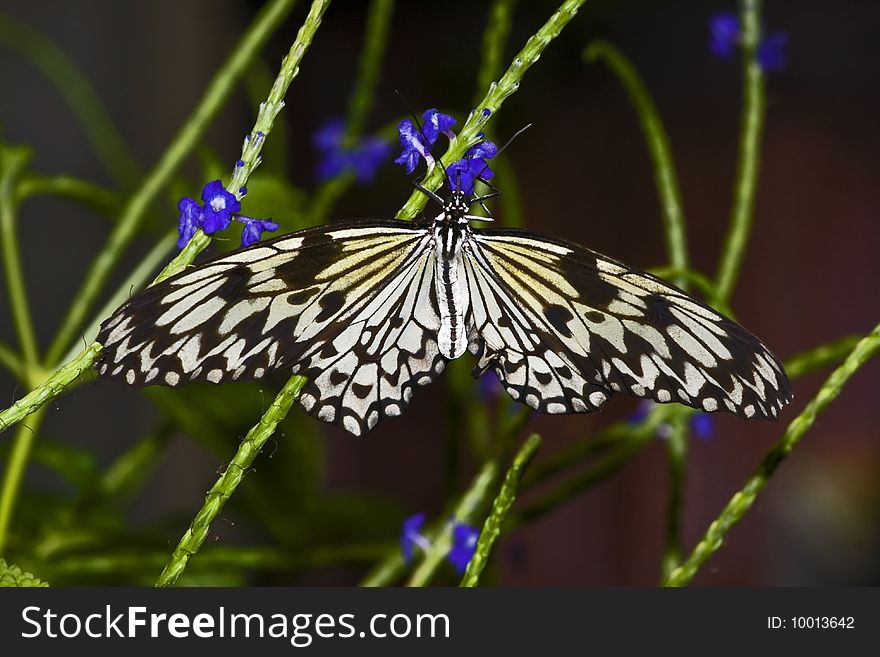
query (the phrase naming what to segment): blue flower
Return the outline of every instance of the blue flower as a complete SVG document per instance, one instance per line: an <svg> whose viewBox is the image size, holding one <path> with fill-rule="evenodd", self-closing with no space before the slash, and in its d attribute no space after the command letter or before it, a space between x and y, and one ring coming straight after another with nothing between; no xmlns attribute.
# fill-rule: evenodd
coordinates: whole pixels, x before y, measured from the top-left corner
<svg viewBox="0 0 880 657"><path fill-rule="evenodd" d="M456 522L453 528L453 544L448 556L449 560L460 574L464 572L474 555L480 531L463 523Z"/></svg>
<svg viewBox="0 0 880 657"><path fill-rule="evenodd" d="M655 405L653 401L648 399L644 399L639 402L635 411L627 417L627 422L632 425L635 425L640 423L646 419Z"/></svg>
<svg viewBox="0 0 880 657"><path fill-rule="evenodd" d="M362 183L368 183L372 181L381 165L389 158L392 148L386 140L372 136L363 139L355 150L351 153L350 162L358 181Z"/></svg>
<svg viewBox="0 0 880 657"><path fill-rule="evenodd" d="M180 212L179 223L179 238L177 245L179 249L183 249L199 228L202 220L203 209L199 203L188 197L183 197L178 204L178 208Z"/></svg>
<svg viewBox="0 0 880 657"><path fill-rule="evenodd" d="M690 424L691 430L697 437L705 440L710 438L714 430L714 420L713 416L707 413L697 413L691 417Z"/></svg>
<svg viewBox="0 0 880 657"><path fill-rule="evenodd" d="M716 56L723 59L730 59L736 48L742 41L740 21L734 13L726 12L714 15L710 19L710 50ZM781 70L786 66L787 60L784 50L788 40L787 35L781 31L762 39L758 47L757 60L763 71L767 72Z"/></svg>
<svg viewBox="0 0 880 657"><path fill-rule="evenodd" d="M337 149L341 146L345 130L345 125L344 120L340 117L334 117L329 120L314 133L312 140L313 147L319 152L324 153Z"/></svg>
<svg viewBox="0 0 880 657"><path fill-rule="evenodd" d="M787 61L786 55L784 51L788 41L788 35L782 32L778 32L764 39L759 46L757 54L757 59L761 67L765 72L781 70L785 68Z"/></svg>
<svg viewBox="0 0 880 657"><path fill-rule="evenodd" d="M316 175L319 180L324 181L334 178L349 170L353 170L359 183L367 183L372 181L378 169L390 155L391 145L385 140L374 136L366 137L351 148L347 148L343 142L345 133L345 124L341 118L332 118L314 134L312 143L314 147L322 156L316 168Z"/></svg>
<svg viewBox="0 0 880 657"><path fill-rule="evenodd" d="M424 553L430 546L429 540L421 534L421 529L426 519L425 513L419 513L405 519L402 526L402 530L400 539L401 547L405 561L408 563L412 562L414 546L418 546Z"/></svg>
<svg viewBox="0 0 880 657"><path fill-rule="evenodd" d="M220 180L215 180L206 184L202 191L203 209L203 215L201 219L200 226L205 233L209 235L226 229L232 221L232 215L240 210L241 206L236 197L225 189Z"/></svg>
<svg viewBox="0 0 880 657"><path fill-rule="evenodd" d="M735 14L728 12L713 15L710 19L710 49L714 55L723 59L728 59L733 55L734 51L740 40L740 27L738 18Z"/></svg>
<svg viewBox="0 0 880 657"><path fill-rule="evenodd" d="M243 224L241 247L247 246L258 241L263 232L278 230L279 225L271 220L256 219L237 214L241 208L239 200L225 189L219 179L206 184L202 191L202 205L187 196L178 202L179 216L179 233L178 248L183 249L199 228L205 233L210 234L224 230L229 226L233 219ZM247 189L241 186L240 191L242 195L246 194Z"/></svg>
<svg viewBox="0 0 880 657"><path fill-rule="evenodd" d="M246 247L259 241L263 232L272 232L278 230L279 224L267 219L256 219L239 215L235 219L245 225L242 231L241 243L241 247Z"/></svg>
<svg viewBox="0 0 880 657"><path fill-rule="evenodd" d="M405 165L407 175L411 174L418 165L420 158L424 158L430 170L434 165L434 160L429 151L429 146L426 142L424 136L416 129L411 121L407 119L402 121L398 125L398 131L400 144L403 149L400 156L394 160L394 163Z"/></svg>
<svg viewBox="0 0 880 657"><path fill-rule="evenodd" d="M454 140L456 137L454 133L451 129L456 123L455 119L449 115L441 113L435 107L427 110L423 113L424 129L424 135L427 139L429 143L432 147L441 133L445 134L450 141Z"/></svg>

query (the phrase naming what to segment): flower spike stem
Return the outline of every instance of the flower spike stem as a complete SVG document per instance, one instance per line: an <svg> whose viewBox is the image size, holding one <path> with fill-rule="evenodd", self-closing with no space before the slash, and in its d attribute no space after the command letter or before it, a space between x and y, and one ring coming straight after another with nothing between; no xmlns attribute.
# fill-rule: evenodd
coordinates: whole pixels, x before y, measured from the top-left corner
<svg viewBox="0 0 880 657"><path fill-rule="evenodd" d="M168 183L202 137L209 124L220 111L262 46L292 7L294 0L275 0L265 6L235 48L231 56L215 75L198 106L178 133L158 162L129 201L105 244L91 266L79 291L46 355L45 366L55 365L84 323L86 314L96 299L122 254L140 227L151 203Z"/></svg>
<svg viewBox="0 0 880 657"><path fill-rule="evenodd" d="M240 445L232 461L208 493L204 504L179 542L167 564L158 578L156 585L161 587L174 585L185 569L190 558L197 553L208 534L211 524L216 518L229 498L234 492L251 466L265 443L273 434L278 424L283 420L306 381L300 377L292 377L276 397L257 425L252 428Z"/></svg>
<svg viewBox="0 0 880 657"><path fill-rule="evenodd" d="M494 500L492 510L484 524L478 540L474 554L459 586L466 587L473 587L478 585L483 571L487 563L493 546L499 535L510 508L515 500L517 491L523 472L534 456L541 443L541 437L534 433L525 442L517 454L512 465L506 475L500 491Z"/></svg>
<svg viewBox="0 0 880 657"><path fill-rule="evenodd" d="M19 251L15 195L15 189L20 176L30 157L29 149L2 147L0 151L0 233L4 271L8 289L13 320L21 348L24 362L30 366L37 365L39 357L34 329L25 286Z"/></svg>
<svg viewBox="0 0 880 657"><path fill-rule="evenodd" d="M242 165L234 167L233 174L229 183L226 190L240 199L240 189L245 186L251 174L259 164L262 148L278 114L284 106L283 99L290 85L299 72L299 66L317 31L330 0L313 0L310 10L289 51L282 62L280 71L273 84L266 101L260 104L258 115L252 130L245 140L240 159ZM182 271L194 262L195 258L211 243L211 238L199 229L177 257L159 274L154 282L159 282Z"/></svg>
<svg viewBox="0 0 880 657"><path fill-rule="evenodd" d="M742 263L753 219L754 206L760 162L760 143L764 123L766 103L764 75L757 56L760 39L760 18L761 0L740 0L742 52L744 77L743 84L743 108L734 199L731 220L722 253L717 276L718 298L726 302L732 294Z"/></svg>
<svg viewBox="0 0 880 657"><path fill-rule="evenodd" d="M670 265L677 270L684 271L688 270L688 262L685 223L676 170L668 137L655 103L633 65L622 53L609 43L600 40L592 43L585 49L583 56L586 61L593 62L600 59L605 62L623 86L637 114L653 164L656 185L661 204L667 250ZM685 287L687 280L677 276L674 282L681 287Z"/></svg>
<svg viewBox="0 0 880 657"><path fill-rule="evenodd" d="M489 87L492 81L496 79L501 70L503 53L511 29L513 9L517 0L493 0L489 10L488 23L483 35L482 53L477 82L477 95L473 100L478 105L485 89Z"/></svg>
<svg viewBox="0 0 880 657"><path fill-rule="evenodd" d="M488 91L464 125L458 135L442 158L443 162L448 164L463 158L468 148L480 141L478 135L507 98L517 90L526 72L539 58L551 41L559 35L563 29L575 15L585 0L565 0L547 22L528 40L499 81L491 84ZM414 219L426 205L427 196L416 189L397 214L397 218L409 220ZM432 191L439 189L446 177L440 167L434 167L421 183L424 187ZM490 110L488 115L481 110Z"/></svg>
<svg viewBox="0 0 880 657"><path fill-rule="evenodd" d="M841 392L844 386L857 371L880 350L880 324L874 330L860 341L843 363L830 376L799 416L790 423L781 439L768 453L744 487L732 497L725 508L710 525L701 541L697 544L690 556L666 578L664 585L672 587L688 585L702 565L719 550L730 530L749 510L780 464L789 454L815 422L817 417Z"/></svg>

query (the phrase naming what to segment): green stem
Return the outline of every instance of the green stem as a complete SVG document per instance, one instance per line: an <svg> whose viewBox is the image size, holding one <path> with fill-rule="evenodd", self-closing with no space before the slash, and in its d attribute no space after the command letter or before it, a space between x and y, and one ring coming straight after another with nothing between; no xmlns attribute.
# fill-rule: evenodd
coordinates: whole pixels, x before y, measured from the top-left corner
<svg viewBox="0 0 880 657"><path fill-rule="evenodd" d="M292 377L281 390L257 425L252 428L242 442L230 464L210 490L202 507L196 515L172 554L170 561L166 564L157 581L157 586L173 586L185 569L190 558L198 552L206 537L212 523L216 518L229 498L234 492L251 466L265 443L273 434L279 422L283 420L300 391L306 380L300 377Z"/></svg>
<svg viewBox="0 0 880 657"><path fill-rule="evenodd" d="M14 438L11 453L5 469L2 487L0 491L0 556L4 555L18 496L29 458L32 449L40 426L44 417L46 409L42 408L30 416L30 424L20 426Z"/></svg>
<svg viewBox="0 0 880 657"><path fill-rule="evenodd" d="M682 549L681 530L684 507L689 432L687 417L678 417L670 422L671 432L667 439L668 466L669 480L669 494L667 502L665 546L661 566L661 577L665 578L682 560Z"/></svg>
<svg viewBox="0 0 880 657"><path fill-rule="evenodd" d="M394 8L394 0L372 0L366 21L364 47L360 58L358 72L349 102L345 139L348 145L353 145L363 132L365 120L372 106L378 81Z"/></svg>
<svg viewBox="0 0 880 657"><path fill-rule="evenodd" d="M621 82L638 117L653 164L656 185L661 204L665 238L670 262L675 269L682 271L687 270L688 264L685 223L676 170L669 140L655 103L633 65L622 53L609 43L601 40L592 43L584 50L584 57L589 63L601 58ZM681 286L687 282L680 278L676 283Z"/></svg>
<svg viewBox="0 0 880 657"><path fill-rule="evenodd" d="M10 347L4 343L0 343L0 364L7 368L20 382L25 383L29 375L27 366L19 355Z"/></svg>
<svg viewBox="0 0 880 657"><path fill-rule="evenodd" d="M346 122L345 143L350 146L356 144L362 133L365 122L374 100L394 7L394 0L372 0L365 28L364 43L359 62L358 72L349 101ZM347 171L322 183L314 194L307 214L311 225L317 225L325 222L328 215L336 202L355 180L354 173ZM386 128L380 132L396 132L397 121Z"/></svg>
<svg viewBox="0 0 880 657"><path fill-rule="evenodd" d="M474 99L474 104L478 106L483 93L498 76L501 72L501 65L505 46L508 39L512 24L512 15L516 0L493 0L489 12L487 27L483 35L481 63L477 79L477 95Z"/></svg>
<svg viewBox="0 0 880 657"><path fill-rule="evenodd" d="M201 138L210 123L219 112L259 50L292 7L294 0L275 0L265 5L234 49L230 57L213 78L198 106L180 130L158 162L128 202L104 246L92 264L79 291L46 355L45 364L50 365L56 364L80 329L85 317L126 248L137 232L150 204L167 184Z"/></svg>
<svg viewBox="0 0 880 657"><path fill-rule="evenodd" d="M551 41L556 38L567 24L574 16L585 0L565 0L545 24L528 40L499 81L490 85L488 91L465 123L456 139L451 142L441 160L450 163L462 158L466 150L480 139L478 135L507 98L517 90L526 72L539 58ZM397 214L397 218L410 220L416 217L425 206L427 201L427 196L416 189ZM426 188L435 192L445 180L445 172L438 166L427 173L421 184ZM488 117L484 110L490 111Z"/></svg>
<svg viewBox="0 0 880 657"><path fill-rule="evenodd" d="M503 525L509 511L515 500L518 487L524 470L533 458L541 443L541 439L537 434L533 434L525 442L519 451L506 475L500 491L494 500L492 509L483 526L476 546L474 555L468 565L460 586L465 587L473 587L478 585L483 571L487 563L493 546L500 534Z"/></svg>
<svg viewBox="0 0 880 657"><path fill-rule="evenodd" d="M844 360L861 340L861 336L847 336L834 341L799 353L787 360L784 365L784 369L792 380Z"/></svg>
<svg viewBox="0 0 880 657"><path fill-rule="evenodd" d="M141 176L139 167L88 80L74 63L61 49L40 33L6 15L0 14L0 43L17 52L42 72L58 91L75 116L105 169L123 187L132 187Z"/></svg>
<svg viewBox="0 0 880 657"><path fill-rule="evenodd" d="M260 163L260 154L267 135L271 132L275 119L284 105L284 97L290 85L299 72L299 67L321 23L323 14L329 5L330 0L313 0L309 12L288 53L282 61L280 70L266 100L260 104L258 115L252 130L245 140L240 159L241 165L235 166L231 179L227 186L227 190L241 199L241 188L245 187L250 175ZM199 229L181 252L159 275L154 282L159 282L182 271L194 262L195 258L210 244L211 238Z"/></svg>
<svg viewBox="0 0 880 657"><path fill-rule="evenodd" d="M753 220L755 199L760 162L760 142L764 123L766 102L764 77L757 55L760 39L760 20L761 0L740 0L741 39L743 68L743 112L741 120L739 151L733 206L730 225L725 240L717 276L717 286L719 298L726 302L732 294L742 263Z"/></svg>
<svg viewBox="0 0 880 657"><path fill-rule="evenodd" d="M90 182L64 175L54 176L46 176L35 174L29 174L22 177L16 190L16 200L19 204L33 197L43 195L64 197L91 209L103 215L113 217L118 213L123 204L123 198L120 194Z"/></svg>
<svg viewBox="0 0 880 657"><path fill-rule="evenodd" d="M38 349L20 260L15 201L15 188L22 170L30 158L29 150L22 148L4 148L0 149L0 230L5 274L10 297L11 310L24 361L28 365L33 365L39 362Z"/></svg>
<svg viewBox="0 0 880 657"><path fill-rule="evenodd" d="M799 416L790 423L781 439L768 453L744 487L732 497L724 509L712 523L687 560L671 572L664 582L665 586L684 586L690 582L703 564L720 549L729 531L745 516L780 464L792 451L815 422L817 417L841 392L844 386L859 369L880 350L880 324L874 330L860 341L843 363L830 376Z"/></svg>
<svg viewBox="0 0 880 657"><path fill-rule="evenodd" d="M533 500L511 519L511 527L519 526L556 509L579 493L617 471L654 439L654 430L649 430L643 423L604 456L597 459L593 465L582 473L571 476L549 492Z"/></svg>
<svg viewBox="0 0 880 657"><path fill-rule="evenodd" d="M86 372L90 372L92 365L102 352L103 348L99 343L93 343L71 361L59 368L46 380L8 408L0 413L0 432L4 431L33 413L49 401L58 396Z"/></svg>
<svg viewBox="0 0 880 657"><path fill-rule="evenodd" d="M236 547L213 546L203 549L199 555L198 570L202 572L253 569L261 569L277 571L289 571L371 561L382 556L388 549L387 543L366 543L362 544L318 546L302 551L290 551L269 546L252 546ZM83 576L118 575L122 573L145 573L162 566L168 556L164 552L120 550L102 554L70 555L46 563L47 570L55 577L73 576L80 580Z"/></svg>

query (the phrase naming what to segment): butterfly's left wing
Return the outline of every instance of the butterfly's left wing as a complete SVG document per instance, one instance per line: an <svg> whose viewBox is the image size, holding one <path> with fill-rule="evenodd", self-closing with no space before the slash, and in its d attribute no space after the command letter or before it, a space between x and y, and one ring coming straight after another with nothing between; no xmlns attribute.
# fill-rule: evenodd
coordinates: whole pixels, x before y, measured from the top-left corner
<svg viewBox="0 0 880 657"><path fill-rule="evenodd" d="M231 380L258 379L270 371L284 369L309 378L298 400L306 411L324 421L334 423L358 436L368 432L381 417L399 415L409 402L415 387L432 382L446 365L435 340L439 325L433 286L433 254L430 231L399 220L376 220L333 224L291 233L218 258L168 279L135 295L102 325L97 340L105 347L98 368L102 376L119 379L133 385L156 384L175 386L197 380L219 383Z"/></svg>
<svg viewBox="0 0 880 657"><path fill-rule="evenodd" d="M777 418L780 409L793 398L784 370L770 351L746 329L661 279L568 242L531 232L503 230L474 230L466 256L466 268L472 307L470 349L480 357L477 372L492 367L512 397L548 414L595 411L612 393L620 392L661 402L678 402L709 412L724 409L745 418Z"/></svg>

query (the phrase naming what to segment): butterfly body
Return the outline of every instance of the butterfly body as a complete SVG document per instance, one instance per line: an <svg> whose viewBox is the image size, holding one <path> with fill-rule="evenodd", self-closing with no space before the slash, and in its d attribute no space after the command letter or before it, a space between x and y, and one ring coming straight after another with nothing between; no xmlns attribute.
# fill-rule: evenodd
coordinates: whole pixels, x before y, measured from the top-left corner
<svg viewBox="0 0 880 657"><path fill-rule="evenodd" d="M298 402L309 414L361 436L385 417L401 415L416 388L435 381L449 361L469 350L477 356L475 376L491 368L513 398L547 414L597 411L615 392L686 404L706 411L725 410L747 418L775 418L792 396L787 378L775 357L748 331L682 291L653 276L569 242L530 231L473 228L468 210L474 200L454 192L434 220L416 223L394 220L345 222L299 231L229 254L182 273L137 294L102 325L98 340L105 346L98 372L134 385L153 384L176 386L195 380L214 382L260 378L270 371L285 370L308 378Z"/></svg>

